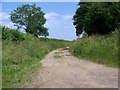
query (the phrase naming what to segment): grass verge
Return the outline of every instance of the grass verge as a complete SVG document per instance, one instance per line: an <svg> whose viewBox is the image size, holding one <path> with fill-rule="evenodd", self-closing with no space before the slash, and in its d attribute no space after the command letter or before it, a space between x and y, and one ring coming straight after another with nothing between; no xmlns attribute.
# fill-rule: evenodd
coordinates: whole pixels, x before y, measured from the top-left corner
<svg viewBox="0 0 120 90"><path fill-rule="evenodd" d="M2 88L15 88L21 86L24 82L29 81L32 75L36 70L42 66L40 62L41 59L47 54L51 51L58 48L65 47L65 46L67 43L67 41L60 40L54 39L40 38L31 37L33 38L28 38L21 42L17 41L14 42L10 41L3 40L2 44Z"/></svg>
<svg viewBox="0 0 120 90"><path fill-rule="evenodd" d="M118 67L118 30L115 31L110 34L111 35L105 36L101 36L97 35L87 38L89 37L85 37L81 39L79 39L77 40L72 42L70 46L70 52L75 56L79 58L81 58L92 61L97 63L102 64L113 67Z"/></svg>

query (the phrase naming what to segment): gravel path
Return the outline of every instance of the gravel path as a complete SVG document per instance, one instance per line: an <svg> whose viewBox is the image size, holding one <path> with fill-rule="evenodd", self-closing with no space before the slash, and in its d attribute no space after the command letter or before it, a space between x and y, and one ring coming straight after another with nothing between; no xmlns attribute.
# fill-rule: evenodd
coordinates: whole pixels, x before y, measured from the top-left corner
<svg viewBox="0 0 120 90"><path fill-rule="evenodd" d="M39 70L38 70L37 74L34 75L31 82L25 84L21 87L28 88L118 88L118 69L116 68L112 68L101 65L96 64L89 61L81 60L79 60L69 53L67 49L65 49L61 48L53 51L46 56L41 62L42 62L43 68Z"/></svg>

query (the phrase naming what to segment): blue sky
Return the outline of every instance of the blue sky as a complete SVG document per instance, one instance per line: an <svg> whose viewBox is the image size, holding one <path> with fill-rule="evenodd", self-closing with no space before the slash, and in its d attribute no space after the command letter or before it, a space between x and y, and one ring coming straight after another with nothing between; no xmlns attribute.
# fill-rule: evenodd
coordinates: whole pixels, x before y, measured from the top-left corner
<svg viewBox="0 0 120 90"><path fill-rule="evenodd" d="M31 4L35 3L37 6L41 7L43 12L45 13L45 17L47 20L45 25L48 29L50 39L51 38L63 39L68 40L75 40L76 38L75 31L75 27L73 26L73 22L72 18L75 13L77 6L78 3L76 2L32 2L34 3L30 2L3 2L2 5L2 12L0 12L0 18L2 18L2 24L7 26L11 28L16 28L12 22L10 21L9 17L9 13L15 9L19 6L21 6L23 4ZM23 31L22 29L21 31Z"/></svg>

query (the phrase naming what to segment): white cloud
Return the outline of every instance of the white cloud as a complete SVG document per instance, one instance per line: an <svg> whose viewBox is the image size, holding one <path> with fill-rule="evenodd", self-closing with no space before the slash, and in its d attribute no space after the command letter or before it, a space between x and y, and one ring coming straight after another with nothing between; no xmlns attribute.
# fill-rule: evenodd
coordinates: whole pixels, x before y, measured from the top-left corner
<svg viewBox="0 0 120 90"><path fill-rule="evenodd" d="M16 28L12 22L11 22L9 17L10 17L9 13L4 12L0 12L0 19L2 22L0 24L3 26L5 26L9 28L16 29Z"/></svg>
<svg viewBox="0 0 120 90"><path fill-rule="evenodd" d="M8 22L2 21L2 26L5 26L9 28L16 29L16 28L12 22L6 21Z"/></svg>
<svg viewBox="0 0 120 90"><path fill-rule="evenodd" d="M46 12L45 17L47 21L45 25L45 26L49 28L58 26L62 24L62 25L66 23L70 23L71 22L72 24L72 15L63 15L58 13L52 12L48 13L47 14Z"/></svg>
<svg viewBox="0 0 120 90"><path fill-rule="evenodd" d="M9 14L5 12L1 12L0 15L0 19L5 20L5 19L9 19L10 15Z"/></svg>
<svg viewBox="0 0 120 90"><path fill-rule="evenodd" d="M46 13L45 16L46 19L51 19L52 17L52 19L56 17L60 16L60 14L52 12L50 13Z"/></svg>
<svg viewBox="0 0 120 90"><path fill-rule="evenodd" d="M73 20L72 22L73 15L61 14L53 12L49 13L46 13L45 17L47 21L46 20L45 28L46 26L49 30L49 32L50 36L48 37L53 38L58 37L56 38L61 39L72 40L76 38L75 33L75 29L73 25Z"/></svg>
<svg viewBox="0 0 120 90"><path fill-rule="evenodd" d="M62 17L64 18L62 19L68 20L72 20L73 16L71 15L66 15Z"/></svg>
<svg viewBox="0 0 120 90"><path fill-rule="evenodd" d="M58 13L52 12L48 13L47 14L46 12L45 17L47 20L50 19L55 19L56 18L68 20L72 20L72 17L74 16L70 15L63 15Z"/></svg>

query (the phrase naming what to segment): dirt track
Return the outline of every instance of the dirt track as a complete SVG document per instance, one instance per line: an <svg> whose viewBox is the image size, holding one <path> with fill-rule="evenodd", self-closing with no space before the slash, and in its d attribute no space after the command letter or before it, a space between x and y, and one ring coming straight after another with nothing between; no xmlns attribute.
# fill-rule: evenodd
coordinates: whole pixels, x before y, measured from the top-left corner
<svg viewBox="0 0 120 90"><path fill-rule="evenodd" d="M88 61L83 60L79 60L70 54L67 49L62 49L62 48L53 51L46 56L42 61L43 68L42 70L40 69L37 74L33 77L31 82L27 83L26 84L21 87L23 87L28 88L26 87L33 88L118 88L118 69L116 68L104 67L106 66L96 64Z"/></svg>

